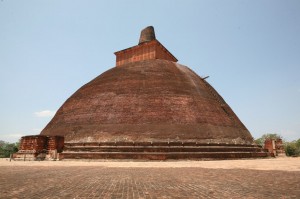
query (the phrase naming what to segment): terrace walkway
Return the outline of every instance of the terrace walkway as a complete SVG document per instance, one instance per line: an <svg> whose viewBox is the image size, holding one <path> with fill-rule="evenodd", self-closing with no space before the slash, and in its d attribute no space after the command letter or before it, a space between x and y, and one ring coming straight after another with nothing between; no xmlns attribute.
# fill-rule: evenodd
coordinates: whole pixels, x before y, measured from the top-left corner
<svg viewBox="0 0 300 199"><path fill-rule="evenodd" d="M53 162L49 161L33 162L14 161L10 162L6 159L0 159L0 198L300 198L300 158L277 158L275 159L237 160L211 161L174 161L156 162L104 161L100 162L74 161L59 161Z"/></svg>

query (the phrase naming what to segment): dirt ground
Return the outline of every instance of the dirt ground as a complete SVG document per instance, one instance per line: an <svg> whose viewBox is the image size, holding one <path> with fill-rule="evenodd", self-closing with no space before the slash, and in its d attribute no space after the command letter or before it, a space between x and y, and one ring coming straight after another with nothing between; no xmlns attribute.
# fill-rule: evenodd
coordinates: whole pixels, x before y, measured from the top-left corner
<svg viewBox="0 0 300 199"><path fill-rule="evenodd" d="M165 161L161 162L139 161L49 161L9 161L9 159L0 159L0 198L140 198L251 198L300 198L300 158L275 158L270 159L229 160L215 161Z"/></svg>
<svg viewBox="0 0 300 199"><path fill-rule="evenodd" d="M113 160L105 160L93 161L85 160L63 161L11 161L10 163L9 159L1 158L0 161L0 166L49 166L53 167L58 166L68 167L75 166L90 166L113 167L124 167L135 168L139 167L152 168L181 168L185 167L190 168L190 167L201 168L226 169L243 169L266 170L296 171L300 171L300 157L297 158L283 157L281 158L257 159L226 160L197 161L186 160L174 161L142 161L120 160L121 161Z"/></svg>

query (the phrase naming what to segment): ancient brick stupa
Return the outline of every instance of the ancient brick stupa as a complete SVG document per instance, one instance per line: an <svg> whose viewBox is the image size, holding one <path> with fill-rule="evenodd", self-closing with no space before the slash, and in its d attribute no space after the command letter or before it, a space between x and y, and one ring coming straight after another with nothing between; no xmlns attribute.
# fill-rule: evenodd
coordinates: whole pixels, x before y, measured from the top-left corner
<svg viewBox="0 0 300 199"><path fill-rule="evenodd" d="M177 63L177 59L156 39L153 26L142 30L138 45L116 52L116 66L100 75L80 88L62 105L48 125L42 130L41 135L52 136L64 136L65 146L60 158L143 158L147 159L214 158L237 158L260 157L267 155L261 149L252 144L253 138L247 129L223 99L207 81L185 66Z"/></svg>

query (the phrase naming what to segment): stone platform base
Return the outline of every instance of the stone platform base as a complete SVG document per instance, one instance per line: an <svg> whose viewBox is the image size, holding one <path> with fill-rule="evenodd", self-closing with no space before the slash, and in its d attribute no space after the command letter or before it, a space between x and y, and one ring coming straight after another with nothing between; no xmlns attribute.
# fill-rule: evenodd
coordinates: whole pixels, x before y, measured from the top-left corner
<svg viewBox="0 0 300 199"><path fill-rule="evenodd" d="M65 143L64 150L59 157L61 159L133 159L156 160L179 159L228 159L251 158L262 158L267 157L270 155L260 147L256 145L237 144L215 143L178 142L141 142L137 143L131 142L103 142L101 143Z"/></svg>
<svg viewBox="0 0 300 199"><path fill-rule="evenodd" d="M21 161L31 161L40 160L44 160L46 156L46 153L29 152L20 152L13 154L12 158L14 159L12 160Z"/></svg>
<svg viewBox="0 0 300 199"><path fill-rule="evenodd" d="M59 160L59 153L57 153L57 150L44 150L39 152L32 150L19 150L18 152L13 154L12 157L13 160L18 161L28 161L45 160Z"/></svg>

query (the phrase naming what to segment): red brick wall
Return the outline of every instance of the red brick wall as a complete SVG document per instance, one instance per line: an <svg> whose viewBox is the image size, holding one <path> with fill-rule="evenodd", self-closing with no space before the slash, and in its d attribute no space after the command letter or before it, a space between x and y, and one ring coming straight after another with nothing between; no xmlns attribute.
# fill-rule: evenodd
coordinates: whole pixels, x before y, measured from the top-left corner
<svg viewBox="0 0 300 199"><path fill-rule="evenodd" d="M273 140L271 139L266 139L264 144L264 148L268 150L270 154L271 153L275 153L274 152Z"/></svg>
<svg viewBox="0 0 300 199"><path fill-rule="evenodd" d="M58 136L45 136L36 135L32 136L26 136L22 137L20 142L20 146L19 150L27 150L36 151L37 153L48 150L53 150L57 149L59 153L60 152L62 151L64 144L64 137Z"/></svg>
<svg viewBox="0 0 300 199"><path fill-rule="evenodd" d="M47 150L58 150L56 151L61 152L63 148L64 144L64 137L58 136L50 136L48 137Z"/></svg>
<svg viewBox="0 0 300 199"><path fill-rule="evenodd" d="M171 54L167 52L165 48L164 48L160 45L156 45L155 54L156 54L155 57L156 59L160 59L174 61L171 55L169 55Z"/></svg>
<svg viewBox="0 0 300 199"><path fill-rule="evenodd" d="M153 59L155 59L155 47L154 43L146 43L141 46L139 46L129 49L123 51L118 54L117 53L117 57L116 66L118 66L129 63L139 61Z"/></svg>
<svg viewBox="0 0 300 199"><path fill-rule="evenodd" d="M20 150L35 150L36 152L40 152L45 149L46 149L47 142L47 138L45 136L41 136L35 135L37 136L25 136L21 138L20 145Z"/></svg>
<svg viewBox="0 0 300 199"><path fill-rule="evenodd" d="M162 46L158 41L154 40L153 41L144 43L115 53L116 55L116 66L120 66L124 64L145 60L156 59L162 59L176 62L178 60L170 54L167 50L167 49Z"/></svg>
<svg viewBox="0 0 300 199"><path fill-rule="evenodd" d="M279 154L285 154L284 147L282 140L283 139L266 139L264 144L264 148L268 150L269 152L270 153L274 155L275 156L277 156Z"/></svg>

